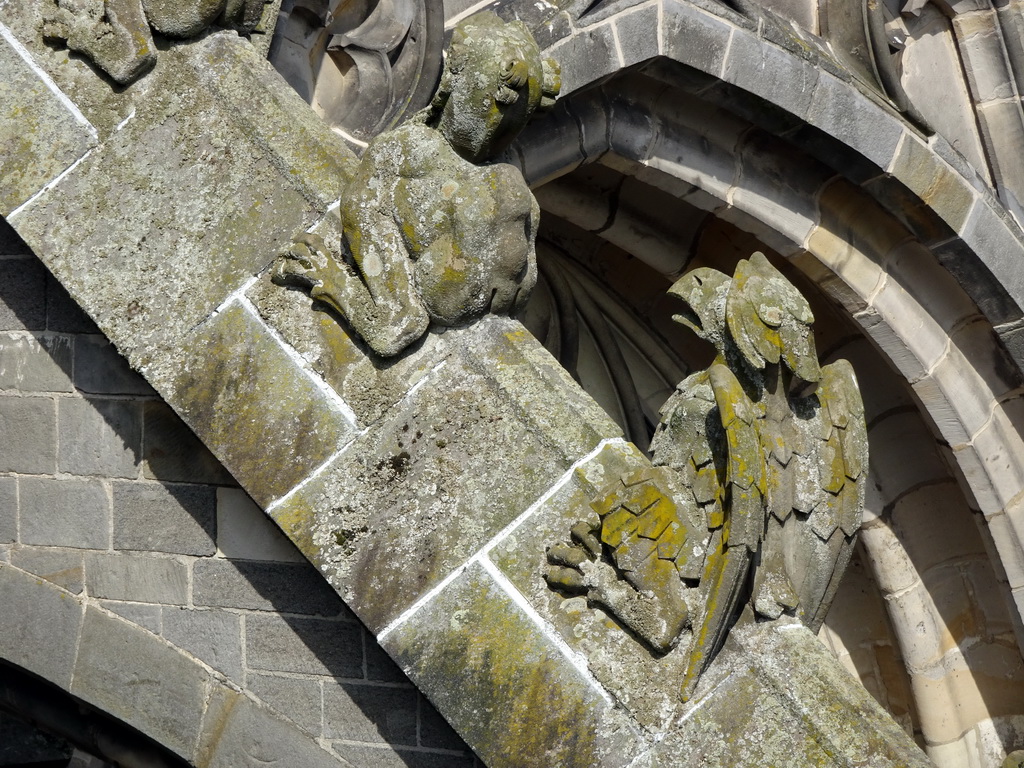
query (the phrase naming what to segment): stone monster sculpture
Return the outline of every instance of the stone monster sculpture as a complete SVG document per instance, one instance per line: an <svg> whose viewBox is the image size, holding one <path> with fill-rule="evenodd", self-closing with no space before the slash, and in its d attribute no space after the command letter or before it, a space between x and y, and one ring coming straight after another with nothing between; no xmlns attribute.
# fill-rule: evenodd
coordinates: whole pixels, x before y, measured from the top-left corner
<svg viewBox="0 0 1024 768"><path fill-rule="evenodd" d="M246 33L254 31L262 18L265 5L272 0L44 0L43 21L43 34L45 38L64 42L70 50L82 53L119 84L127 86L155 65L157 52L150 29L171 38L188 38L196 36L212 25L217 24Z"/></svg>
<svg viewBox="0 0 1024 768"><path fill-rule="evenodd" d="M381 134L371 142L341 196L342 242L328 245L320 236L301 234L276 269L275 282L306 287L314 298L334 308L377 355L394 356L422 337L431 323L455 327L491 313L512 313L524 304L536 280L534 243L540 210L518 169L504 163L481 164L506 147L537 109L551 105L559 87L558 67L552 60L542 61L535 41L523 23L505 23L492 13L482 13L461 22L454 31L439 87L429 106L398 128Z"/></svg>
<svg viewBox="0 0 1024 768"><path fill-rule="evenodd" d="M686 700L740 614L767 620L794 614L815 632L820 627L848 562L861 520L867 468L867 442L862 403L852 368L846 360L819 367L811 330L813 316L805 299L759 252L738 264L733 278L710 268L694 269L669 289L686 307L674 318L714 345L718 354L708 369L689 375L666 403L651 447L654 467L616 480L591 503L600 521L573 526L572 544L560 543L548 551L547 583L560 591L582 595L610 614L657 654L679 649L688 655L682 696Z"/></svg>

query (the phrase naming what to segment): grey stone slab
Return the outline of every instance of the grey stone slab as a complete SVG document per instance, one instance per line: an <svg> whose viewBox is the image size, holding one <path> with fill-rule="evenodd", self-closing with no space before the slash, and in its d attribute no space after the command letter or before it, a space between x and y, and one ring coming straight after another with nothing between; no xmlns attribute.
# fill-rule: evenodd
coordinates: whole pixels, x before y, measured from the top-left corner
<svg viewBox="0 0 1024 768"><path fill-rule="evenodd" d="M751 34L739 31L733 36L723 74L725 80L801 118L806 116L819 83L820 71L808 62L785 50L769 44Z"/></svg>
<svg viewBox="0 0 1024 768"><path fill-rule="evenodd" d="M59 586L75 594L80 594L84 586L84 575L83 554L79 551L68 549L37 548L21 546L12 551L10 561L12 565Z"/></svg>
<svg viewBox="0 0 1024 768"><path fill-rule="evenodd" d="M355 431L339 406L322 391L287 353L255 314L235 302L188 338L189 353L177 357L170 401L175 402L182 416L259 504L264 507L290 490L346 443Z"/></svg>
<svg viewBox="0 0 1024 768"><path fill-rule="evenodd" d="M374 636L364 629L364 645L366 676L367 680L378 682L403 683L408 683L408 679L404 672L400 669L386 652L382 649Z"/></svg>
<svg viewBox="0 0 1024 768"><path fill-rule="evenodd" d="M152 551L202 556L216 554L216 490L209 486L136 482L116 482L112 483L113 509L113 549Z"/></svg>
<svg viewBox="0 0 1024 768"><path fill-rule="evenodd" d="M417 746L418 692L413 688L344 683L325 684L323 695L324 717L324 737L371 743L380 742L394 745Z"/></svg>
<svg viewBox="0 0 1024 768"><path fill-rule="evenodd" d="M162 607L158 605L110 600L101 600L100 604L104 608L155 634L160 634L162 626Z"/></svg>
<svg viewBox="0 0 1024 768"><path fill-rule="evenodd" d="M59 479L24 477L19 479L20 542L27 544L70 547L88 549L107 549L110 542L110 500L101 481L89 479Z"/></svg>
<svg viewBox="0 0 1024 768"><path fill-rule="evenodd" d="M70 296L64 286L47 271L46 280L46 328L52 332L80 334L100 334L99 329L92 320Z"/></svg>
<svg viewBox="0 0 1024 768"><path fill-rule="evenodd" d="M662 48L666 56L717 77L722 71L729 39L733 26L696 9L692 4L669 0L663 3L663 15L661 33Z"/></svg>
<svg viewBox="0 0 1024 768"><path fill-rule="evenodd" d="M293 140L277 123L261 124L261 106L276 101L303 103L295 93L286 98L287 85L233 32L216 42L161 51L161 64L145 80L146 88L137 95L134 116L55 186L12 220L12 224L138 370L172 362L165 356L232 291L268 264L295 233L311 225L317 213L303 180L318 173L339 172L338 160L328 158L326 147L336 148L341 140L336 136L314 153L310 143L297 142L292 151L310 150L304 161L322 161L301 170L283 156L278 145ZM230 86L244 89L245 110L233 105L226 92ZM117 215L82 217L68 214L79 210L117 211ZM308 126L308 106L302 103L302 114L295 113L296 125ZM320 137L331 135L324 125Z"/></svg>
<svg viewBox="0 0 1024 768"><path fill-rule="evenodd" d="M955 238L933 248L936 258L957 280L987 318L995 325L1018 322L1022 316L1021 304L1010 295L1007 290L994 275L987 262L984 252L980 255L960 238Z"/></svg>
<svg viewBox="0 0 1024 768"><path fill-rule="evenodd" d="M0 118L0 146L5 147L5 160L0 173L0 215L6 216L85 154L97 141L96 131L77 110L73 111L66 97L62 99L52 84L3 37L0 41L0 102L6 106Z"/></svg>
<svg viewBox="0 0 1024 768"><path fill-rule="evenodd" d="M47 273L40 261L30 255L22 258L0 259L0 330L22 330L41 331L46 329L46 289Z"/></svg>
<svg viewBox="0 0 1024 768"><path fill-rule="evenodd" d="M197 605L336 617L351 618L351 614L338 596L310 564L226 560L217 558L197 561L193 567L193 603Z"/></svg>
<svg viewBox="0 0 1024 768"><path fill-rule="evenodd" d="M210 675L200 664L137 626L91 607L86 613L71 692L79 697L136 728L183 757L192 758L198 739L201 719L205 706Z"/></svg>
<svg viewBox="0 0 1024 768"><path fill-rule="evenodd" d="M170 605L183 605L187 602L188 582L186 566L178 560L166 557L113 553L88 553L85 560L86 580L90 596L109 599Z"/></svg>
<svg viewBox="0 0 1024 768"><path fill-rule="evenodd" d="M246 649L246 663L249 670L321 675L351 679L363 679L363 658L360 626L354 622L292 617L273 614L250 614L245 617Z"/></svg>
<svg viewBox="0 0 1024 768"><path fill-rule="evenodd" d="M620 68L619 60L614 40L613 28L609 22L601 25L586 28L561 41L548 52L561 65L562 83L562 92L570 93L583 88L608 76Z"/></svg>
<svg viewBox="0 0 1024 768"><path fill-rule="evenodd" d="M824 73L818 79L807 115L808 122L854 149L881 169L887 168L893 157L903 129L899 120L872 102L846 82Z"/></svg>
<svg viewBox="0 0 1024 768"><path fill-rule="evenodd" d="M537 397L538 412L528 411L505 397L492 378L473 369L468 363L452 358L435 375L432 386L419 389L375 428L359 438L327 468L270 513L313 564L319 566L356 614L376 632L442 579L539 497L578 456L566 458L558 442L578 440L577 421L566 422L565 434L535 426L548 418L538 405L557 396L527 373L522 374L535 386L520 393L523 398ZM486 335L486 321L463 332L462 341L467 347ZM506 375L513 378L516 359L531 362L526 355L517 355L510 344ZM558 364L548 356L553 376ZM521 338L530 335L519 325Z"/></svg>
<svg viewBox="0 0 1024 768"><path fill-rule="evenodd" d="M235 692L219 688L216 697L225 701L217 707L211 704L203 724L203 737L195 763L210 768L235 768L239 766L291 765L312 768L335 768L345 764L318 746L316 742L294 725L277 716L268 709Z"/></svg>
<svg viewBox="0 0 1024 768"><path fill-rule="evenodd" d="M0 396L0 434L4 435L0 443L0 472L18 472L28 474L50 474L56 470L56 408L53 399L42 397L24 397Z"/></svg>
<svg viewBox="0 0 1024 768"><path fill-rule="evenodd" d="M61 439L58 465L60 471L80 475L93 475L107 477L134 478L138 476L141 455L142 419L142 403L132 400L63 398L60 402L58 421Z"/></svg>
<svg viewBox="0 0 1024 768"><path fill-rule="evenodd" d="M911 190L917 194L926 205L937 213L954 232L960 232L975 202L976 194L966 180L935 155L926 144L909 135L902 142L889 172Z"/></svg>
<svg viewBox="0 0 1024 768"><path fill-rule="evenodd" d="M656 57L660 54L659 49L660 30L659 25L660 8L656 5L650 5L636 11L619 16L614 21L624 67L632 66Z"/></svg>
<svg viewBox="0 0 1024 768"><path fill-rule="evenodd" d="M18 498L17 493L17 479L13 477L0 477L0 545L15 542L17 537Z"/></svg>
<svg viewBox="0 0 1024 768"><path fill-rule="evenodd" d="M217 488L217 547L220 555L231 560L254 560L276 562L306 562L304 558L294 545L241 488Z"/></svg>
<svg viewBox="0 0 1024 768"><path fill-rule="evenodd" d="M321 735L323 729L321 679L292 677L278 675L251 673L246 674L246 689L279 714L289 719L305 731L317 737Z"/></svg>
<svg viewBox="0 0 1024 768"><path fill-rule="evenodd" d="M3 596L4 611L9 620L0 622L0 657L66 689L70 683L83 613L83 606L59 588L5 564L0 564L0 592Z"/></svg>
<svg viewBox="0 0 1024 768"><path fill-rule="evenodd" d="M445 717L457 726L464 739L490 768L548 768L554 764L564 768L626 765L643 748L622 710L615 709L561 652L479 565L474 564L405 622L388 634L383 644Z"/></svg>
<svg viewBox="0 0 1024 768"><path fill-rule="evenodd" d="M128 363L105 337L93 335L81 335L76 338L74 353L74 384L81 391L93 394L155 395L153 389L139 374L132 370Z"/></svg>
<svg viewBox="0 0 1024 768"><path fill-rule="evenodd" d="M52 334L0 333L0 389L15 390L22 392L68 392L72 390L71 380L73 340L69 336Z"/></svg>
<svg viewBox="0 0 1024 768"><path fill-rule="evenodd" d="M162 634L169 642L204 662L238 684L243 680L241 633L241 618L238 614L217 610L201 610L173 607L165 607L162 613Z"/></svg>
<svg viewBox="0 0 1024 768"><path fill-rule="evenodd" d="M143 473L145 477L163 481L204 483L218 485L233 485L235 481L195 434L167 404L158 400L148 400L143 405Z"/></svg>
<svg viewBox="0 0 1024 768"><path fill-rule="evenodd" d="M1000 217L987 201L979 199L966 223L961 236L964 242L992 275L1000 287L1000 292L1005 292L1013 302L1013 308L1007 308L1014 315L1003 318L990 317L994 324L1018 319L1024 306L1024 272L1019 267L1024 255L1024 242L1013 232L1016 228ZM984 294L983 290L972 290L968 286L968 292L972 295Z"/></svg>

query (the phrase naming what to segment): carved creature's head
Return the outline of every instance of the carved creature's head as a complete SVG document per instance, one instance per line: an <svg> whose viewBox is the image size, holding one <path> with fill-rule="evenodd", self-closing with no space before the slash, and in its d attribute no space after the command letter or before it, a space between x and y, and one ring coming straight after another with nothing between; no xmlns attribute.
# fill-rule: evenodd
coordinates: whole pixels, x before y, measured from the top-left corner
<svg viewBox="0 0 1024 768"><path fill-rule="evenodd" d="M438 128L459 155L472 162L480 162L503 150L525 125L535 111L552 105L561 85L558 64L551 59L542 60L538 47L527 27L521 22L504 23L495 13L486 12L474 15L460 23L453 33L438 90L424 116L426 123Z"/></svg>
<svg viewBox="0 0 1024 768"><path fill-rule="evenodd" d="M717 270L704 267L690 271L677 280L667 292L682 299L684 306L680 313L673 315L674 320L688 327L702 338L712 343L720 353L724 351L726 332L726 302L732 278Z"/></svg>

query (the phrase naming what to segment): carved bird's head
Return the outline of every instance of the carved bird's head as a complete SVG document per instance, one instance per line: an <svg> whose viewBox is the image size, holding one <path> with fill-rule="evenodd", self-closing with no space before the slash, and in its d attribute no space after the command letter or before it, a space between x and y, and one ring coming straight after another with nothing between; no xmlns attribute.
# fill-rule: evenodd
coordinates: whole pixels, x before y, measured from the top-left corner
<svg viewBox="0 0 1024 768"><path fill-rule="evenodd" d="M720 353L724 353L726 337L726 303L732 280L729 276L717 270L704 267L690 271L677 280L667 292L681 299L684 306L679 313L673 315L674 320L690 328L700 337L712 343Z"/></svg>

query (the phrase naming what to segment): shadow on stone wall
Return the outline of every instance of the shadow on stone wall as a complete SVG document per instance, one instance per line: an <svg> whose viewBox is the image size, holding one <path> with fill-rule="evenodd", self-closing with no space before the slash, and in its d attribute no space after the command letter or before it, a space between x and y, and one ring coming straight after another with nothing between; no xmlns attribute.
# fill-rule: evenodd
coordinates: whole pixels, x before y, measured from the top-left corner
<svg viewBox="0 0 1024 768"><path fill-rule="evenodd" d="M471 752L387 656L334 591L237 486L232 477L141 377L137 375L8 225L0 219L0 421L5 433L0 445L0 559L80 595L158 635L212 667L355 765L431 768L478 765Z"/></svg>

